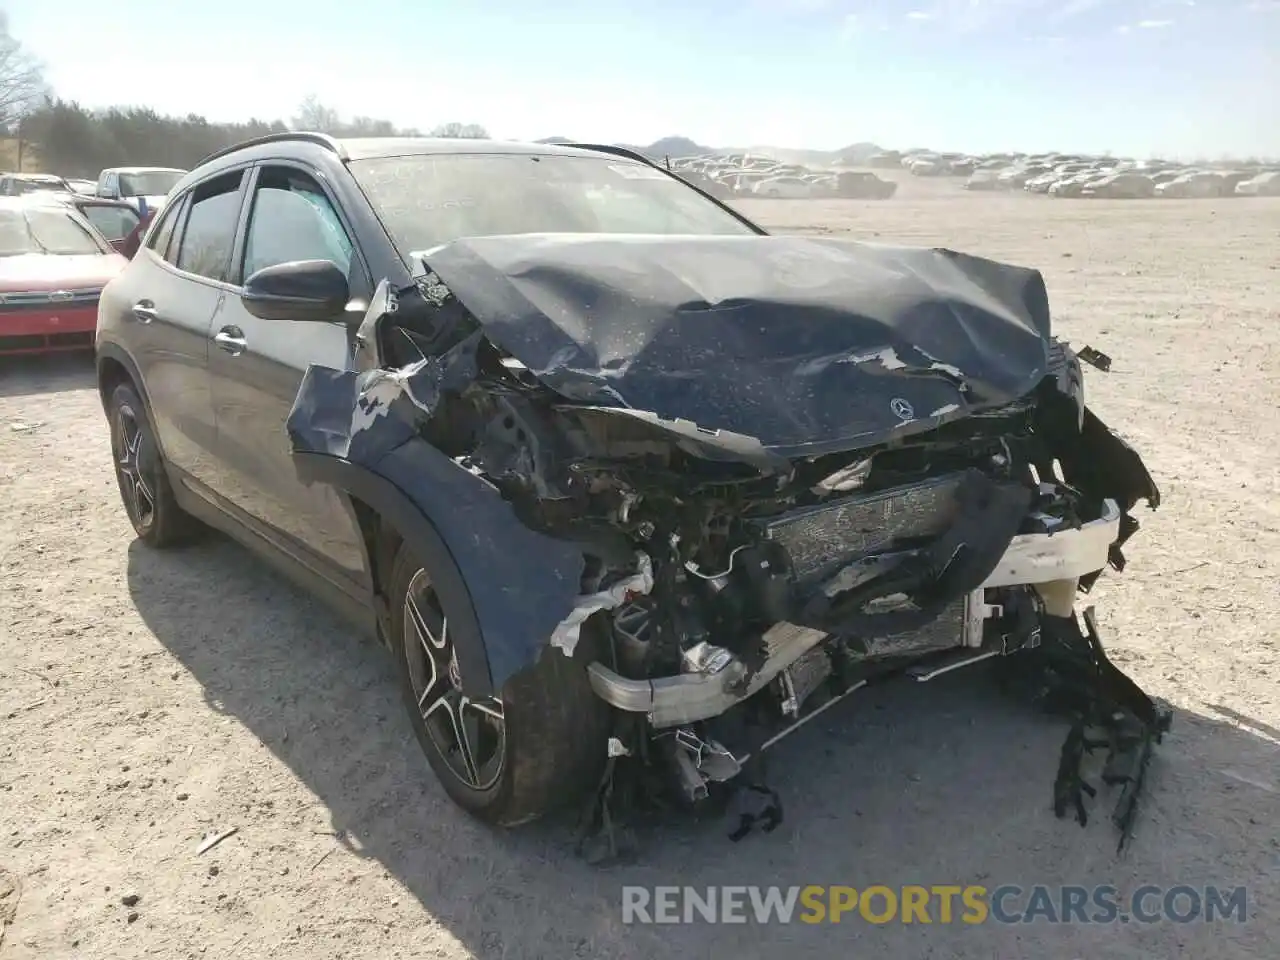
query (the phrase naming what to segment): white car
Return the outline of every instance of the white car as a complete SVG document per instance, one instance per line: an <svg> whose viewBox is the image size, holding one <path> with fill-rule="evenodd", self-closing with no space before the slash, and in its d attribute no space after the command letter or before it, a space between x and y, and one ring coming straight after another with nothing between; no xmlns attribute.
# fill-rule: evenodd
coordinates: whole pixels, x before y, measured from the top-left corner
<svg viewBox="0 0 1280 960"><path fill-rule="evenodd" d="M154 211L160 209L164 204L166 196L188 171L177 168L151 167L106 168L100 172L97 184L97 195L109 199L121 199L130 203L142 213L144 209Z"/></svg>
<svg viewBox="0 0 1280 960"><path fill-rule="evenodd" d="M1095 172L1090 172L1077 174L1060 179L1053 183L1048 191L1050 196L1059 198L1070 197L1080 197L1086 186L1101 178Z"/></svg>
<svg viewBox="0 0 1280 960"><path fill-rule="evenodd" d="M993 191L1001 188L996 170L990 169L983 170L979 169L970 175L963 185L963 189L975 191Z"/></svg>
<svg viewBox="0 0 1280 960"><path fill-rule="evenodd" d="M1262 173L1237 184L1234 191L1237 195L1254 196L1280 196L1280 170Z"/></svg>
<svg viewBox="0 0 1280 960"><path fill-rule="evenodd" d="M764 178L753 185L752 191L756 196L772 198L784 198L791 199L808 198L812 196L814 191L813 185L800 177L790 176Z"/></svg>
<svg viewBox="0 0 1280 960"><path fill-rule="evenodd" d="M1220 197L1224 195L1225 180L1216 173L1203 172L1183 175L1173 180L1157 185L1155 191L1157 196L1165 198L1192 198L1196 199Z"/></svg>
<svg viewBox="0 0 1280 960"><path fill-rule="evenodd" d="M1060 180L1065 178L1056 173L1049 173L1034 177L1026 181L1024 185L1024 190L1028 192L1040 194L1048 194L1052 186Z"/></svg>

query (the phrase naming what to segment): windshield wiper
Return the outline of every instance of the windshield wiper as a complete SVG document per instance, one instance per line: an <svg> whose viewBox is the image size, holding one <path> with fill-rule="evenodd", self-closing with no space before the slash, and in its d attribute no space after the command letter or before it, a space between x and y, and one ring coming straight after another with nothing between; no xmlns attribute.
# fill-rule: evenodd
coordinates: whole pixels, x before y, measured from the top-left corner
<svg viewBox="0 0 1280 960"><path fill-rule="evenodd" d="M40 241L33 230L29 221L24 218L23 221L27 235L33 244L37 247L39 252L48 255L52 252ZM36 251L27 251L31 253Z"/></svg>

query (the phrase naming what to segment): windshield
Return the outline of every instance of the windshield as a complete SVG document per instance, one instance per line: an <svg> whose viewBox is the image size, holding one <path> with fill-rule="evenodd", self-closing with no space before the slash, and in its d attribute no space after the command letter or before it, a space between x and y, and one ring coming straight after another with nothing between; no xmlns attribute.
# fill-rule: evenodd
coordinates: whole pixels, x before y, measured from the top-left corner
<svg viewBox="0 0 1280 960"><path fill-rule="evenodd" d="M457 238L534 233L622 233L679 235L752 235L754 230L674 176L627 159L546 155L436 154L352 161L350 168L403 254L426 250Z"/></svg>
<svg viewBox="0 0 1280 960"><path fill-rule="evenodd" d="M32 209L28 210L0 209L0 257L30 254L61 255L98 255L106 252L97 240L67 213L59 210Z"/></svg>
<svg viewBox="0 0 1280 960"><path fill-rule="evenodd" d="M180 171L157 171L123 173L119 175L120 193L122 197L157 196L165 196L185 174Z"/></svg>
<svg viewBox="0 0 1280 960"><path fill-rule="evenodd" d="M62 181L39 179L15 179L14 193L20 195L45 191L61 192L65 190L65 186Z"/></svg>

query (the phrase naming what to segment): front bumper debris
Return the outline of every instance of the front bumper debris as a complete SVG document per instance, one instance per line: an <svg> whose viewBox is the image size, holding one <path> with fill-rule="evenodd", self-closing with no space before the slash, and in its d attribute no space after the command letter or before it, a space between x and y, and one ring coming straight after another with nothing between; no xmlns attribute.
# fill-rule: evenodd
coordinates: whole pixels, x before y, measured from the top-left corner
<svg viewBox="0 0 1280 960"><path fill-rule="evenodd" d="M1104 747L1107 755L1100 777L1104 785L1121 787L1111 820L1120 832L1117 851L1122 851L1132 837L1138 804L1153 750L1172 726L1172 710L1167 704L1146 694L1107 657L1099 636L1093 607L1083 611L1083 627L1077 617L1044 617L1045 642L1031 654L1030 670L1024 665L1015 680L1020 686L1032 685L1032 697L1053 712L1067 717L1072 722L1063 745L1053 792L1055 813L1060 819L1070 814L1083 826L1089 821L1084 797L1095 798L1097 790L1085 777L1084 767L1089 756Z"/></svg>
<svg viewBox="0 0 1280 960"><path fill-rule="evenodd" d="M694 722L720 715L753 695L829 637L823 631L779 622L764 635L767 658L750 676L743 662L735 660L720 669L651 679L629 679L597 661L590 666L589 675L593 690L605 701L622 711L645 714L651 726L660 729ZM1111 546L1119 537L1122 514L1115 502L1107 500L1098 520L1048 534L1026 534L1015 536L999 563L979 588L968 596L964 634L956 640L958 646L981 647L986 606L983 593L989 588L1071 581L1105 568ZM965 662L973 662L985 656L968 658Z"/></svg>

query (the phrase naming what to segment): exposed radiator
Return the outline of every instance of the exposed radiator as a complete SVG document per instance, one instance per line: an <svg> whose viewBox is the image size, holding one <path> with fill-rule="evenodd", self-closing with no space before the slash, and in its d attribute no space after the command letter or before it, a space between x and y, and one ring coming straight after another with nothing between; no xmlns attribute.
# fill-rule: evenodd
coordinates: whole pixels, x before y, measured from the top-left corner
<svg viewBox="0 0 1280 960"><path fill-rule="evenodd" d="M954 494L965 474L956 472L911 485L893 488L869 494L857 494L837 501L800 509L758 523L763 536L782 545L790 559L796 580L802 583L825 579L856 558L883 552L905 541L935 537L949 527L954 515Z"/></svg>

